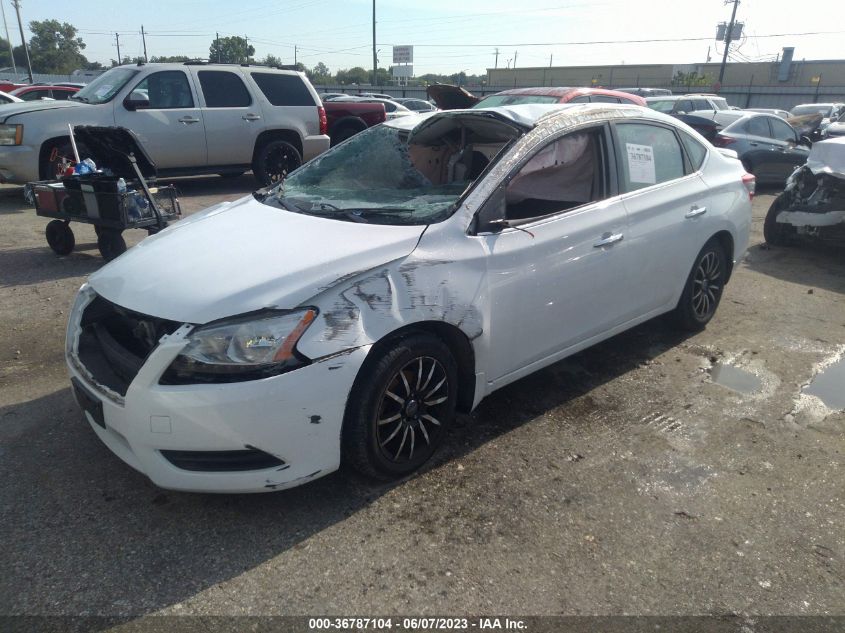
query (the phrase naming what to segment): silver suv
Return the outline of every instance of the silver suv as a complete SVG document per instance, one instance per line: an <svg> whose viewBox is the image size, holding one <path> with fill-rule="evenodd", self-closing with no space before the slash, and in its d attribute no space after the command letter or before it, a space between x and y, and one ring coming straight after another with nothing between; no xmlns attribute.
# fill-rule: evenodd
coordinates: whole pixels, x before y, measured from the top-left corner
<svg viewBox="0 0 845 633"><path fill-rule="evenodd" d="M0 110L0 182L19 183L55 177L63 158L72 156L67 124L116 125L133 130L163 176L211 173L233 176L252 169L259 183L268 186L329 147L325 113L320 98L304 74L295 71L256 66L190 62L182 63L121 65L101 75L67 101L47 101L6 104Z"/></svg>

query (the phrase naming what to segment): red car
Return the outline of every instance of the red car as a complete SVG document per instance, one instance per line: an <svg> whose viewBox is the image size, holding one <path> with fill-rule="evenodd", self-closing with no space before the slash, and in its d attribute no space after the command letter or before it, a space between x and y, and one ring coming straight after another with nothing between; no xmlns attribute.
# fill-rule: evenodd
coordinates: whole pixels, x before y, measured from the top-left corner
<svg viewBox="0 0 845 633"><path fill-rule="evenodd" d="M600 88L547 87L519 88L504 91L479 98L460 87L443 84L435 84L427 88L427 94L442 109L481 108L529 103L585 103L589 102L612 103L623 103L646 106L645 98L628 93Z"/></svg>
<svg viewBox="0 0 845 633"><path fill-rule="evenodd" d="M43 99L66 100L73 94L79 91L82 86L38 85L30 85L15 90L9 93L26 101L31 101Z"/></svg>

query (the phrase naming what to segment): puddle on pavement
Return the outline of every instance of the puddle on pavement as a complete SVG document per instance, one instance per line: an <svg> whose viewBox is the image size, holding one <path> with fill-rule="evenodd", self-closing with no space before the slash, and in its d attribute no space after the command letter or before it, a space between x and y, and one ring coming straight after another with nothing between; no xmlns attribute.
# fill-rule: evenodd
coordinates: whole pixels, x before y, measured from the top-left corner
<svg viewBox="0 0 845 633"><path fill-rule="evenodd" d="M803 389L804 393L818 397L826 406L832 409L845 409L845 357L820 371L812 380L808 386Z"/></svg>
<svg viewBox="0 0 845 633"><path fill-rule="evenodd" d="M749 394L758 391L762 388L762 382L760 378L754 374L727 364L715 363L710 369L711 380L716 383L740 393Z"/></svg>

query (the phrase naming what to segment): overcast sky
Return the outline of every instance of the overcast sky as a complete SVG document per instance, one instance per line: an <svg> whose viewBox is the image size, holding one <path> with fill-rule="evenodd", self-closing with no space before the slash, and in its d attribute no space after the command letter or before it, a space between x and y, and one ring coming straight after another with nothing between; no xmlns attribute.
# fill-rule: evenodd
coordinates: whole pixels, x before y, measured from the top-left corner
<svg viewBox="0 0 845 633"><path fill-rule="evenodd" d="M731 6L720 0L460 0L377 0L377 44L381 66L390 66L392 45L414 45L414 73L482 73L494 64L494 48L499 47L498 67L515 63L519 67L553 65L566 65L705 62L709 51L714 61L721 59L721 43L713 42L717 23L730 19ZM146 27L148 55L185 55L206 58L213 35L248 35L258 58L270 53L291 64L298 46L298 60L311 67L322 60L331 70L372 65L372 0L120 0L21 0L23 22L53 18L75 25L86 44L86 57L106 64L116 56L114 31L120 32L121 54L134 56L142 53L140 26ZM736 18L745 23L746 35L737 50L737 60L773 60L783 46L795 46L795 59L833 59L845 57L841 3L828 0L742 0ZM12 41L18 45L20 38L10 0L2 0ZM635 43L573 44L579 42L676 39L684 37L693 41ZM794 34L781 37L757 37L777 34Z"/></svg>

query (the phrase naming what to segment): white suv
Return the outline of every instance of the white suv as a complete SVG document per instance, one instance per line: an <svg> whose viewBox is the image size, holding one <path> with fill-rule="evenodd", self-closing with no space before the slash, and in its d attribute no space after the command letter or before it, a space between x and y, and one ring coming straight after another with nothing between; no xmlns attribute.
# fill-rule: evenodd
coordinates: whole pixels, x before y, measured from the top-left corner
<svg viewBox="0 0 845 633"><path fill-rule="evenodd" d="M325 113L320 98L303 73L266 67L187 62L182 63L125 65L112 68L67 100L5 104L0 115L0 182L19 183L54 177L61 158L72 156L67 124L116 125L133 130L163 176L212 173L231 176L252 169L258 181L266 185L280 180L285 174L329 148Z"/></svg>

